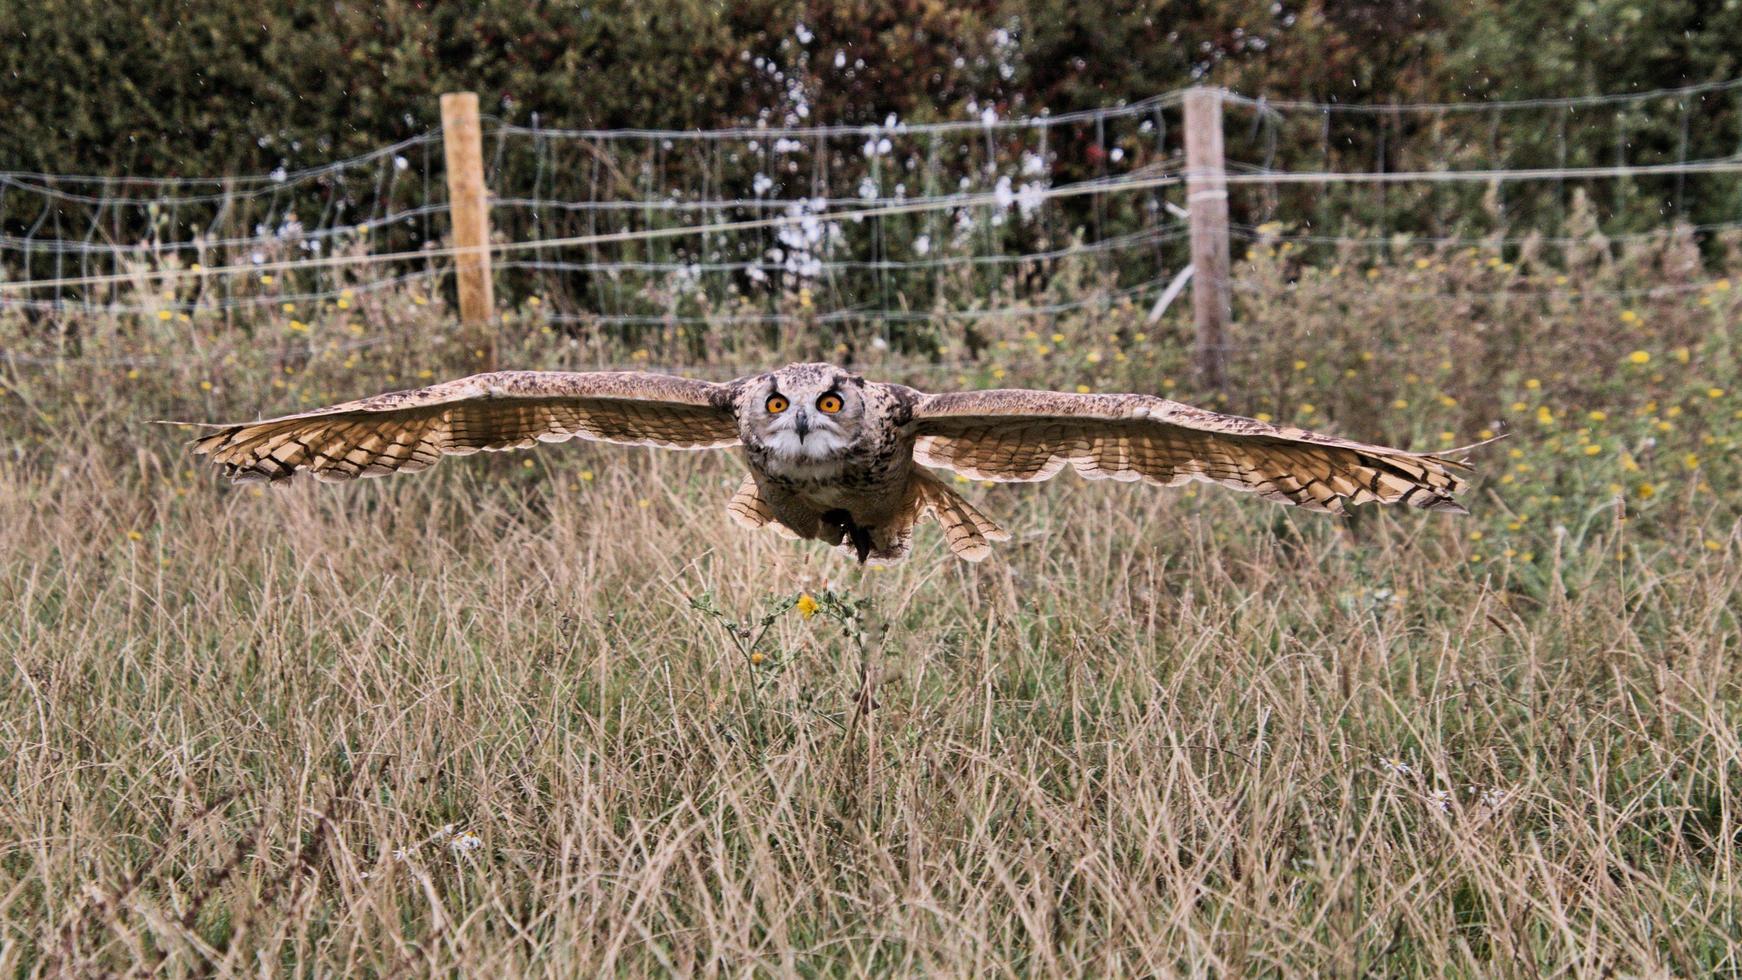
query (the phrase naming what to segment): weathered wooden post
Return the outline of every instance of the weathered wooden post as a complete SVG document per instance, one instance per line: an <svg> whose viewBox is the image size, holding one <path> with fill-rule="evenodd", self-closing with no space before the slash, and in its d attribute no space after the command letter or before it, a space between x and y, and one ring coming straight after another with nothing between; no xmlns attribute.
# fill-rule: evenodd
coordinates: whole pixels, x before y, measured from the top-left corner
<svg viewBox="0 0 1742 980"><path fill-rule="evenodd" d="M1225 391L1229 323L1231 316L1228 208L1222 125L1222 90L1195 86L1184 95L1187 195L1191 254L1194 271L1192 285L1198 367L1201 383L1215 391Z"/></svg>
<svg viewBox="0 0 1742 980"><path fill-rule="evenodd" d="M483 175L482 142L478 97L472 92L445 93L440 97L452 236L461 321L468 324L485 324L492 318L493 303L487 191Z"/></svg>

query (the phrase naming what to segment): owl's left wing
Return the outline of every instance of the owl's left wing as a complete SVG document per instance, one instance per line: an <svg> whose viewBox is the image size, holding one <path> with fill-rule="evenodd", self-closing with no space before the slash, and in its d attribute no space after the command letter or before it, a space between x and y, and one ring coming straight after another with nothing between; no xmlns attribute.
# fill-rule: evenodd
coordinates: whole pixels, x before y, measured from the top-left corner
<svg viewBox="0 0 1742 980"><path fill-rule="evenodd" d="M1314 510L1344 513L1347 505L1377 501L1464 514L1454 495L1466 489L1463 460L1360 443L1300 429L1202 410L1158 397L1130 394L1083 394L1022 390L988 390L939 394L915 394L912 411L918 462L993 481L1039 481L1052 477L1068 463L1083 477L1176 486L1192 480L1211 482Z"/></svg>
<svg viewBox="0 0 1742 980"><path fill-rule="evenodd" d="M577 437L614 443L684 449L721 448L738 444L739 436L728 385L642 372L565 372L504 371L471 376L421 389L388 393L295 415L249 423L223 425L194 443L193 452L210 456L235 482L278 481L306 469L325 482L424 470L444 456L515 449Z"/></svg>

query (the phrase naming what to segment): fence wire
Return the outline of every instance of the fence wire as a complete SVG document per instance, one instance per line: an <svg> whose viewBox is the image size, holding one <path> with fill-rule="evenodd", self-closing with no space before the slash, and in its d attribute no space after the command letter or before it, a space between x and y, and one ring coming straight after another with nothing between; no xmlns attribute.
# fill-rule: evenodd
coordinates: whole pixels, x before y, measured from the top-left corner
<svg viewBox="0 0 1742 980"><path fill-rule="evenodd" d="M485 149L502 294L541 297L555 323L573 325L860 323L888 333L946 310L959 319L1063 311L1153 291L1186 264L1182 94L1174 91L1136 102L1049 115L855 125L740 126L713 130L598 130L486 120ZM1645 92L1456 104L1350 104L1225 95L1223 121L1235 240L1288 242L1299 251L1565 245L1601 238L1616 246L1653 237L1671 220L1704 239L1742 227L1742 79ZM275 305L316 305L416 282L435 290L445 279L447 208L440 132L425 133L319 168L227 177L137 177L0 172L0 309L37 317L79 312L119 316L224 314ZM1079 284L1083 298L1056 299L1060 278Z"/></svg>

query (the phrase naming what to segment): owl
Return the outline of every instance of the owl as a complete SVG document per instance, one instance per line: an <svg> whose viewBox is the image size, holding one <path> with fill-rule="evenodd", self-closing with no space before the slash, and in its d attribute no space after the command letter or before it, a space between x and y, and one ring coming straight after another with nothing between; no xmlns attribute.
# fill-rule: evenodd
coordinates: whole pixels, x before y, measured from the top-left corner
<svg viewBox="0 0 1742 980"><path fill-rule="evenodd" d="M1465 460L1388 448L1214 412L1143 394L1079 394L1040 390L988 390L936 393L870 380L832 364L802 363L721 384L644 372L493 372L263 421L218 426L192 444L235 481L279 481L305 469L320 480L339 481L426 469L445 455L512 450L574 438L685 450L738 448L749 472L726 506L734 522L824 543L863 563L892 563L907 556L917 523L938 521L954 555L979 562L1009 534L932 472L941 468L978 481L1046 481L1068 465L1084 478L1142 482L1167 487L1200 480L1318 511L1342 514L1350 503L1383 502L1464 514L1455 496L1466 488Z"/></svg>

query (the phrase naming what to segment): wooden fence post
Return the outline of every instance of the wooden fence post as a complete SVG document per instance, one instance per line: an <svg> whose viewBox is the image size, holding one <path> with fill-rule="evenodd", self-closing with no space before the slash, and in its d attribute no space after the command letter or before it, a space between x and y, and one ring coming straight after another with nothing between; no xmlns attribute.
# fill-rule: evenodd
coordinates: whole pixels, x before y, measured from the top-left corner
<svg viewBox="0 0 1742 980"><path fill-rule="evenodd" d="M1230 261L1227 189L1224 162L1221 89L1195 86L1184 95L1187 195L1191 253L1194 270L1192 285L1198 367L1201 383L1214 390L1224 392L1231 306L1229 277Z"/></svg>
<svg viewBox="0 0 1742 980"><path fill-rule="evenodd" d="M443 93L440 98L453 247L458 250L454 256L461 320L467 324L487 324L492 316L493 302L487 191L484 183L478 97L472 92Z"/></svg>

